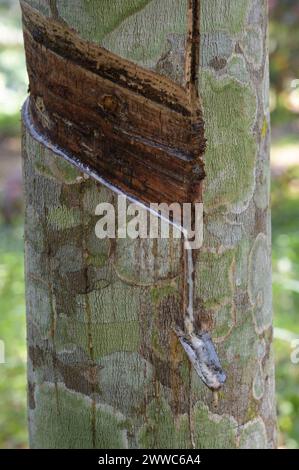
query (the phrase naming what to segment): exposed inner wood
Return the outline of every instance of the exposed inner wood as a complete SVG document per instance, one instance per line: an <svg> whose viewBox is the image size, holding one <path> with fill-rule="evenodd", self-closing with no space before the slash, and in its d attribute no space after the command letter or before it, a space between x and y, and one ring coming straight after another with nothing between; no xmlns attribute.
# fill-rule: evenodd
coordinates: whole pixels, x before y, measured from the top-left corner
<svg viewBox="0 0 299 470"><path fill-rule="evenodd" d="M198 0L190 0L189 23L190 27L186 55L186 88L181 87L166 77L156 74L118 56L95 44L82 39L73 30L53 19L46 18L26 3L21 2L23 17L25 46L30 87L30 114L36 128L45 137L92 168L108 181L146 204L153 202L188 202L201 201L202 183L204 172L202 157L205 149L204 127L197 86L199 34L198 29Z"/></svg>

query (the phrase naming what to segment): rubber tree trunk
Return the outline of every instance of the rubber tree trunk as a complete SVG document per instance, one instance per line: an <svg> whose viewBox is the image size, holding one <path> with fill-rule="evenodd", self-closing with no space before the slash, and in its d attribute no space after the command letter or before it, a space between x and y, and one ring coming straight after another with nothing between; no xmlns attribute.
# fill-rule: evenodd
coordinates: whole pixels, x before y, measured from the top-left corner
<svg viewBox="0 0 299 470"><path fill-rule="evenodd" d="M191 367L171 327L173 319L181 315L182 254L181 245L177 240L98 240L95 235L95 207L100 202L115 202L115 195L33 140L24 128L23 151L26 208L25 235L28 339L29 415L30 442L33 448L265 448L275 446L275 427L274 370L271 344L272 336L269 189L269 118L268 95L267 0L201 0L199 92L203 103L207 149L205 156L206 179L204 189L204 245L196 256L195 291L195 312L212 335L228 378L216 408L211 391L203 385ZM187 26L187 0L89 0L59 1L27 0L29 4L47 16L51 16L70 25L85 39L98 43L112 51L181 83L183 79L184 55Z"/></svg>

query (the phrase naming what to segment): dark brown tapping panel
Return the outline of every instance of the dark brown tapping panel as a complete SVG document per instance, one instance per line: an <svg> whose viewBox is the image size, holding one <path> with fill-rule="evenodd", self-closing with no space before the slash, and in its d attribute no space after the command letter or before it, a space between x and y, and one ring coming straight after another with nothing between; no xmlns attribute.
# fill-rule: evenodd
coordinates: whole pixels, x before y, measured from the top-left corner
<svg viewBox="0 0 299 470"><path fill-rule="evenodd" d="M76 32L63 23L44 16L21 0L27 67L30 85L30 97L27 106L27 114L37 133L43 136L45 141L53 143L71 157L85 165L117 188L147 205L151 203L194 202L202 200L202 181L205 175L202 157L205 150L204 125L197 88L199 33L197 23L198 1L191 0L189 4L189 31L186 50L185 88L165 77L145 69L108 51L100 46L80 38Z"/></svg>

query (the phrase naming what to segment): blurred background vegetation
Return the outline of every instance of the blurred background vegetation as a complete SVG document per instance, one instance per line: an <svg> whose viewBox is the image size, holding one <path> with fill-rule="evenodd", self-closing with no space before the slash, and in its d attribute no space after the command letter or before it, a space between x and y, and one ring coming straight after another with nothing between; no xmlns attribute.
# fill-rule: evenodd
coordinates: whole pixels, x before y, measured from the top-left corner
<svg viewBox="0 0 299 470"><path fill-rule="evenodd" d="M270 14L270 52L272 139L271 160L272 186L273 250L273 281L278 418L280 431L279 447L299 448L299 365L292 364L290 360L292 340L299 337L299 121L299 0L269 0ZM20 107L27 93L27 79L23 49L19 6L17 0L0 0L0 340L5 338L6 352L6 365L0 364L0 448L19 448L28 447L26 423L26 366L24 284L23 267L23 233L20 139Z"/></svg>

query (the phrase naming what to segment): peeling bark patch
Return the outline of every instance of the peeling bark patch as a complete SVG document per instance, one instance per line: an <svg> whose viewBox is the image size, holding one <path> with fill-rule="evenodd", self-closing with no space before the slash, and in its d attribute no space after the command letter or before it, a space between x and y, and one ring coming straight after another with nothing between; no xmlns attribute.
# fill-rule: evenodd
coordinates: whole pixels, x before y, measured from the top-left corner
<svg viewBox="0 0 299 470"><path fill-rule="evenodd" d="M87 165L110 183L145 203L156 202L182 202L201 201L202 182L204 175L202 157L205 149L204 126L198 94L197 80L199 53L198 0L190 0L190 29L186 57L186 89L165 77L142 68L94 44L81 39L74 31L54 19L45 18L22 1L25 48L31 95L28 107L28 116L37 133L44 137L44 145L51 141L73 159Z"/></svg>

